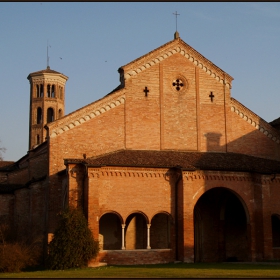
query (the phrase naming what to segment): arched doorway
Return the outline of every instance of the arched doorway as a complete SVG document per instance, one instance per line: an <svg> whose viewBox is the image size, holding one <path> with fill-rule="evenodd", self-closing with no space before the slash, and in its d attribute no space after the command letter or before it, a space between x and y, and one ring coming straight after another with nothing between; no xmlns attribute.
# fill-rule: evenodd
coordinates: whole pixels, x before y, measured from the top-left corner
<svg viewBox="0 0 280 280"><path fill-rule="evenodd" d="M125 246L127 250L142 249L146 249L147 247L147 220L142 213L134 213L130 215L129 215L127 219L126 220L125 241Z"/></svg>
<svg viewBox="0 0 280 280"><path fill-rule="evenodd" d="M171 247L170 242L171 244L171 219L169 214L165 213L158 213L153 217L151 221L150 236L150 244L152 249L166 249Z"/></svg>
<svg viewBox="0 0 280 280"><path fill-rule="evenodd" d="M99 246L101 250L120 250L122 245L122 230L121 221L118 215L114 213L106 213L100 218L99 223Z"/></svg>
<svg viewBox="0 0 280 280"><path fill-rule="evenodd" d="M250 238L247 225L249 222L243 205L240 199L231 191L225 188L215 188L208 191L201 196L197 202L194 209L194 224L195 246L195 262L211 262L234 261L245 261L249 260L249 238Z"/></svg>

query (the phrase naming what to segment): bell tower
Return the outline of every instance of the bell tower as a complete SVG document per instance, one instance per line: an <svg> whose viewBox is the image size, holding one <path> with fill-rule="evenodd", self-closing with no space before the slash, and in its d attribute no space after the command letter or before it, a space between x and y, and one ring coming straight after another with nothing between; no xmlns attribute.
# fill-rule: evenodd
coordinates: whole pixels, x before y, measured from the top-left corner
<svg viewBox="0 0 280 280"><path fill-rule="evenodd" d="M47 69L35 72L29 74L27 78L30 83L30 106L29 129L29 150L33 149L38 145L45 141L46 135L46 131L44 127L47 123L52 122L64 116L65 104L65 85L68 77L63 74L53 70L52 71L48 65Z"/></svg>

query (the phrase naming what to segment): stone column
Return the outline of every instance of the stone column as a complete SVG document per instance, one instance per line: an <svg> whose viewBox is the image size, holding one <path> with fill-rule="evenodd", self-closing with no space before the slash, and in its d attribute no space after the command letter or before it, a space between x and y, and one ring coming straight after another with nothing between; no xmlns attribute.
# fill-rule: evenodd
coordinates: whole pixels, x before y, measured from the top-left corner
<svg viewBox="0 0 280 280"><path fill-rule="evenodd" d="M151 224L147 224L147 249L151 249L150 244L150 230Z"/></svg>
<svg viewBox="0 0 280 280"><path fill-rule="evenodd" d="M125 228L126 225L124 224L122 224L122 248L120 249L125 250L125 236L124 232Z"/></svg>

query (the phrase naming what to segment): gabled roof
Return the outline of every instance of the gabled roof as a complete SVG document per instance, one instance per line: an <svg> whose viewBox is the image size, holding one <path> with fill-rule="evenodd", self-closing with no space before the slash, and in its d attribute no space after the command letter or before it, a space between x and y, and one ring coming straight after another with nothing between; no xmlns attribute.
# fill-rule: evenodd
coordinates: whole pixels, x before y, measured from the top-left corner
<svg viewBox="0 0 280 280"><path fill-rule="evenodd" d="M214 78L222 83L226 84L230 89L231 87L232 77L213 63L198 52L186 43L180 38L177 38L171 41L127 64L119 68L119 72L123 73L124 79L128 79L133 76L156 64L165 59L177 53L179 53L190 61L196 66L197 66Z"/></svg>
<svg viewBox="0 0 280 280"><path fill-rule="evenodd" d="M75 111L65 116L64 117L46 125L46 128L49 129L49 133L50 137L56 137L56 135L60 134L92 118L109 110L114 107L119 105L125 102L125 96L123 79L128 79L138 73L167 58L174 54L178 53L190 60L193 64L197 66L214 78L220 82L231 88L232 77L214 64L179 38L173 40L119 68L119 71L121 75L121 84L115 89L102 98ZM44 70L32 73L32 74L39 73L49 73L46 71L54 71L49 69Z"/></svg>
<svg viewBox="0 0 280 280"><path fill-rule="evenodd" d="M226 171L255 172L265 174L280 173L280 162L278 161L261 158L242 154L230 153L202 152L165 151L132 150L122 150L104 155L86 159L65 159L65 164L72 163L77 163L85 164L92 167L112 166L156 168L168 168L179 167L183 169L192 171L197 170L213 170Z"/></svg>

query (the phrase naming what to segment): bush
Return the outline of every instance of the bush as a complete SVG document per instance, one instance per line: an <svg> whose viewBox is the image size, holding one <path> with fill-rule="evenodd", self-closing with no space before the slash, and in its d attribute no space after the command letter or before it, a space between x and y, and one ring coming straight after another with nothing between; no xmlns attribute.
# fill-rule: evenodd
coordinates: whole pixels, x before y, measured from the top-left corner
<svg viewBox="0 0 280 280"><path fill-rule="evenodd" d="M77 267L81 268L87 266L89 260L97 256L99 248L98 242L93 239L92 233L88 226L87 221L83 214L81 210L75 209L70 208L62 213L61 217L61 221L59 226L57 230L55 231L53 239L50 243L48 248L49 250L47 260L47 264L48 268L53 269L65 269Z"/></svg>
<svg viewBox="0 0 280 280"><path fill-rule="evenodd" d="M10 228L7 224L4 223L0 225L0 272L20 272L25 268L29 266L37 265L39 262L41 256L40 243L24 241L20 241L16 238L15 231Z"/></svg>
<svg viewBox="0 0 280 280"><path fill-rule="evenodd" d="M34 258L31 246L24 244L16 242L13 243L8 243L0 246L0 271L3 272L19 272L21 271L28 266L36 265L38 261Z"/></svg>

